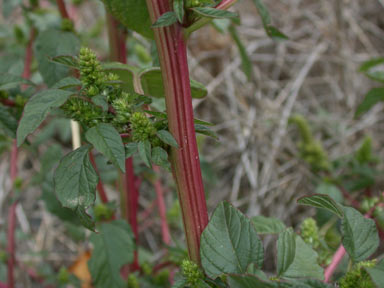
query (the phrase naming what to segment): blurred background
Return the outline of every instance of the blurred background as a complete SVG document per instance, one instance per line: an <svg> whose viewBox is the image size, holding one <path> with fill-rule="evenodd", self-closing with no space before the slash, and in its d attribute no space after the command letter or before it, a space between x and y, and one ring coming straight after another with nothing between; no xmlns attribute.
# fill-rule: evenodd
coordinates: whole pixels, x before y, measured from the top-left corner
<svg viewBox="0 0 384 288"><path fill-rule="evenodd" d="M267 37L253 0L241 0L231 9L241 14L241 23L229 26L223 21L207 26L193 34L189 42L189 60L191 77L207 86L208 96L203 99L194 99L195 117L216 124L212 127L219 140L199 135L198 139L208 203L210 212L221 200L228 200L249 216L263 215L277 217L288 226L297 227L304 218L316 212L296 205L296 201L300 196L324 189L324 179L331 175L317 173L315 165L301 152L302 129L292 121L292 116L302 115L310 129L314 140L321 145L334 175L342 175L341 182L354 187L356 181L363 186L352 188L356 193L368 187L371 195L378 196L383 189L382 163L378 160L372 170L348 170L343 161L356 152L365 141L370 141L373 155L379 160L384 158L383 107L380 103L360 117L355 117L356 110L369 90L380 85L359 71L360 64L383 55L384 39L384 3L379 0L270 0L265 2L270 12L273 25L287 36L287 40L275 40ZM20 203L17 208L17 258L21 265L35 268L31 273L38 271L60 271L61 266L80 270L88 251L87 232L74 223L57 205L51 186L43 180L56 164L60 157L71 150L71 134L69 120L56 118L43 125L33 137L33 145L19 152L19 169L23 184ZM0 0L0 72L22 73L25 45L28 40L29 28L24 18L20 0ZM93 48L101 60L108 60L108 46L104 8L101 1L91 0L65 1L83 45ZM140 241L146 249L141 254L151 251L158 258L162 257L159 219L147 217L155 196L148 172L138 164L136 170L144 175L140 191ZM7 197L11 185L9 175L9 139L1 138L0 182L0 248L6 247ZM166 192L167 217L170 223L174 242L182 242L183 236L174 184L169 174L163 170L161 175ZM127 39L128 63L143 67L152 65L150 41L135 33L129 33ZM60 27L61 21L54 1L40 1L40 8L28 17L40 31L52 27ZM101 157L95 157L109 196L118 202L118 193L114 184L120 175ZM32 287L30 275L17 272L22 287ZM36 69L37 63L33 62L32 80L42 84L41 76ZM4 282L6 266L0 263L0 281ZM272 259L266 265L272 270L274 263ZM267 246L267 251L273 252L274 247ZM157 104L161 108L164 104L160 99Z"/></svg>

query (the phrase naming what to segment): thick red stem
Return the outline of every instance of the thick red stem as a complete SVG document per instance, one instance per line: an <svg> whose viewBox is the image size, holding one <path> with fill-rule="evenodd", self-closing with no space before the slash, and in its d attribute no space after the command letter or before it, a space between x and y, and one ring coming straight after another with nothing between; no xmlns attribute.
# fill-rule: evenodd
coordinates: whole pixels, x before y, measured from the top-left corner
<svg viewBox="0 0 384 288"><path fill-rule="evenodd" d="M161 66L162 74L165 90L169 129L172 134L180 146L179 148L172 148L171 156L172 170L176 183L183 216L183 220L190 259L200 264L200 236L208 222L208 217L205 197L195 133L190 83L187 59L187 49L183 29L178 23L168 27L154 29L155 38ZM170 0L147 0L147 6L153 24L162 14L171 10L170 4Z"/></svg>
<svg viewBox="0 0 384 288"><path fill-rule="evenodd" d="M122 63L126 63L126 56L127 58L126 49L126 34L124 30L122 29L120 24L111 14L107 12L107 17L108 35L109 39L110 59L114 61L117 61Z"/></svg>
<svg viewBox="0 0 384 288"><path fill-rule="evenodd" d="M157 177L154 182L154 186L156 193L157 197L158 209L161 221L162 239L164 243L164 244L169 245L171 240L168 223L167 221L166 214L166 207L164 199L164 193L162 184L158 176L160 175L160 170L158 166L153 166L153 169L157 176Z"/></svg>
<svg viewBox="0 0 384 288"><path fill-rule="evenodd" d="M99 178L99 180L97 185L97 189L100 199L103 202L101 203L106 203L108 202L108 198L102 182L100 176L99 172L97 168L96 161L95 163L94 157L92 151L89 152L90 160Z"/></svg>
<svg viewBox="0 0 384 288"><path fill-rule="evenodd" d="M62 18L66 19L70 19L66 6L64 2L64 0L56 0L58 8L59 8L59 11Z"/></svg>

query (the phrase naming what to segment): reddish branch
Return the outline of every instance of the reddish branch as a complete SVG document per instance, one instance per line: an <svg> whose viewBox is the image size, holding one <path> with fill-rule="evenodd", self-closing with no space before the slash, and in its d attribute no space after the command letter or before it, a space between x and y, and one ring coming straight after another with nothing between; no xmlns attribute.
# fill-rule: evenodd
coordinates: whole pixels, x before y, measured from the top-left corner
<svg viewBox="0 0 384 288"><path fill-rule="evenodd" d="M8 288L14 288L14 278L15 256L15 239L16 217L16 213L17 201L13 199L13 202L8 212L8 229L7 238L8 265L7 269L8 277ZM16 180L18 172L17 167L17 162L18 154L17 143L15 139L12 144L12 147L10 163L10 174L12 185L14 185L14 181Z"/></svg>
<svg viewBox="0 0 384 288"><path fill-rule="evenodd" d="M62 18L66 19L70 19L66 6L64 2L64 0L56 0L58 8L59 8L59 11Z"/></svg>
<svg viewBox="0 0 384 288"><path fill-rule="evenodd" d="M197 263L200 263L200 236L208 222L208 217L205 197L195 133L193 112L190 83L187 59L187 50L186 43L182 26L177 24L167 27L154 29L155 38L161 66L162 74L165 90L169 129L181 148L173 148L171 152L171 161L173 174L176 182L185 230L189 254L190 258ZM171 11L170 1L166 0L146 0L147 6L153 24L162 14Z"/></svg>
<svg viewBox="0 0 384 288"><path fill-rule="evenodd" d="M153 166L153 169L157 177L154 181L154 186L156 193L157 197L158 209L161 221L162 239L164 243L164 244L169 245L171 240L168 223L167 221L166 214L166 208L164 198L164 193L163 188L161 182L159 178L160 172L160 170L158 166Z"/></svg>
<svg viewBox="0 0 384 288"><path fill-rule="evenodd" d="M101 203L106 203L108 202L108 198L102 182L100 176L100 174L97 168L96 161L95 163L94 157L92 151L89 152L90 160L91 162L98 176L99 176L99 180L97 185L97 189L100 199L103 202Z"/></svg>

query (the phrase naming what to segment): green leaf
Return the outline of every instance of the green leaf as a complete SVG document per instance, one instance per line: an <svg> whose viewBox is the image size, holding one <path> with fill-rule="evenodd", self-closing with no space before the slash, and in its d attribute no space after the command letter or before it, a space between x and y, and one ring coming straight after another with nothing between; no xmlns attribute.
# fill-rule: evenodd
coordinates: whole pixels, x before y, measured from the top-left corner
<svg viewBox="0 0 384 288"><path fill-rule="evenodd" d="M5 73L0 73L0 90L8 90L16 88L21 85L23 84L30 85L35 85L34 83L22 77L11 74Z"/></svg>
<svg viewBox="0 0 384 288"><path fill-rule="evenodd" d="M201 246L200 248L201 262L205 272L209 277L214 278L227 273L246 273L248 267L251 263L255 263L259 269L262 267L264 254L262 244L251 221L238 210L226 202L221 202L215 210L207 226L201 236Z"/></svg>
<svg viewBox="0 0 384 288"><path fill-rule="evenodd" d="M176 13L172 11L168 11L161 15L152 26L152 28L166 27L171 25L177 22L177 17Z"/></svg>
<svg viewBox="0 0 384 288"><path fill-rule="evenodd" d="M290 228L281 233L280 234L277 243L277 273L279 276L283 274L287 271L289 267L293 262L295 258L296 252L296 235L293 231L292 228Z"/></svg>
<svg viewBox="0 0 384 288"><path fill-rule="evenodd" d="M261 17L264 28L264 29L269 37L277 39L288 39L288 37L273 26L271 24L271 18L268 10L262 1L263 0L253 0L254 3Z"/></svg>
<svg viewBox="0 0 384 288"><path fill-rule="evenodd" d="M253 70L253 66L245 47L240 38L238 35L236 28L232 25L229 27L229 31L238 48L240 55L242 63L242 68L248 80L250 80L252 76Z"/></svg>
<svg viewBox="0 0 384 288"><path fill-rule="evenodd" d="M369 274L372 280L376 285L377 288L384 288L384 260L382 260L374 266L369 268L367 267L364 268Z"/></svg>
<svg viewBox="0 0 384 288"><path fill-rule="evenodd" d="M164 86L161 71L159 67L153 67L144 69L138 74L144 94L149 95L153 97L160 98L164 98ZM204 85L196 81L191 79L190 81L191 87L191 92L192 98L203 98L208 94L207 90Z"/></svg>
<svg viewBox="0 0 384 288"><path fill-rule="evenodd" d="M85 209L94 203L95 199L95 192L98 181L98 176L90 161L89 156L90 145L85 145L71 152L62 158L54 174L54 182L56 195L63 206L75 210L79 208Z"/></svg>
<svg viewBox="0 0 384 288"><path fill-rule="evenodd" d="M259 278L253 275L228 275L227 277L229 286L232 288L275 288L279 287L279 284L275 282L266 281Z"/></svg>
<svg viewBox="0 0 384 288"><path fill-rule="evenodd" d="M129 65L116 62L111 62L107 63L103 63L102 66L104 71L109 72L116 74L123 83L122 83L121 87L125 92L130 93L135 93L134 84L134 80L135 76L138 72L138 69L134 67Z"/></svg>
<svg viewBox="0 0 384 288"><path fill-rule="evenodd" d="M384 87L379 87L381 88L374 88L369 91L365 96L364 100L362 102L357 108L355 115L355 117L359 117L369 111L373 106L382 101L384 101Z"/></svg>
<svg viewBox="0 0 384 288"><path fill-rule="evenodd" d="M5 134L12 138L16 138L16 132L18 124L17 120L5 106L0 105L0 129L4 131Z"/></svg>
<svg viewBox="0 0 384 288"><path fill-rule="evenodd" d="M17 145L20 146L24 141L27 136L31 133L35 131L47 116L53 108L57 108L64 104L67 100L73 93L73 92L56 89L49 89L38 93L31 97L24 107L23 115L20 121L17 131Z"/></svg>
<svg viewBox="0 0 384 288"><path fill-rule="evenodd" d="M195 132L201 134L214 138L216 140L218 140L219 139L216 133L207 127L203 125L197 124L195 124Z"/></svg>
<svg viewBox="0 0 384 288"><path fill-rule="evenodd" d="M323 269L317 263L317 259L318 255L311 247L304 242L300 236L296 235L296 251L295 256L293 261L286 271L281 275L285 278L313 278L323 280L324 276Z"/></svg>
<svg viewBox="0 0 384 288"><path fill-rule="evenodd" d="M212 18L238 18L238 14L230 11L217 9L209 7L196 7L190 9L192 10L198 14L203 17Z"/></svg>
<svg viewBox="0 0 384 288"><path fill-rule="evenodd" d="M184 0L174 0L173 3L173 9L176 15L179 22L182 23L183 23L184 13L185 15L184 6Z"/></svg>
<svg viewBox="0 0 384 288"><path fill-rule="evenodd" d="M335 202L331 197L325 194L316 194L309 196L305 196L298 199L297 203L302 205L311 206L313 207L325 209L333 213L340 218L343 218L344 213L340 205Z"/></svg>
<svg viewBox="0 0 384 288"><path fill-rule="evenodd" d="M162 148L160 147L156 147L152 149L152 158L151 156L152 161L154 164L164 168L168 169L170 168L170 164L168 160L168 155L166 151Z"/></svg>
<svg viewBox="0 0 384 288"><path fill-rule="evenodd" d="M97 95L92 97L92 102L97 106L101 107L101 108L104 112L108 111L109 106L108 105L107 97L105 95L101 94Z"/></svg>
<svg viewBox="0 0 384 288"><path fill-rule="evenodd" d="M50 58L49 59L50 61L66 66L70 68L79 69L79 65L78 60L76 57L69 55L62 55Z"/></svg>
<svg viewBox="0 0 384 288"><path fill-rule="evenodd" d="M384 58L376 58L365 62L361 65L360 70L360 71L365 73L368 77L376 81L383 82L384 82Z"/></svg>
<svg viewBox="0 0 384 288"><path fill-rule="evenodd" d="M119 133L111 124L101 123L91 128L86 132L85 136L88 141L100 152L104 155L118 168L123 172L125 172L125 148Z"/></svg>
<svg viewBox="0 0 384 288"><path fill-rule="evenodd" d="M259 215L260 216L255 216L251 218L253 224L258 234L276 234L280 233L284 231L286 227L282 221L276 218L270 217L266 217Z"/></svg>
<svg viewBox="0 0 384 288"><path fill-rule="evenodd" d="M139 155L142 160L146 166L151 167L151 145L149 141L147 140L139 142L138 147Z"/></svg>
<svg viewBox="0 0 384 288"><path fill-rule="evenodd" d="M173 147L178 148L179 146L172 134L166 130L159 130L161 131L157 131L156 134L160 140L169 145Z"/></svg>
<svg viewBox="0 0 384 288"><path fill-rule="evenodd" d="M133 234L128 223L122 220L116 220L108 223L101 223L98 234L92 234L90 239L94 247L91 258L88 263L89 269L92 276L93 284L97 287L103 288L107 287L114 288L122 288L127 287L125 281L121 276L120 270L124 264L130 263L133 259L134 247Z"/></svg>
<svg viewBox="0 0 384 288"><path fill-rule="evenodd" d="M75 211L76 214L78 219L83 226L88 229L94 232L95 232L95 223L93 219L92 219L90 215L88 215L84 207L78 207Z"/></svg>
<svg viewBox="0 0 384 288"><path fill-rule="evenodd" d="M52 89L66 89L78 87L82 85L82 83L79 79L72 77L66 77L60 80L52 86Z"/></svg>
<svg viewBox="0 0 384 288"><path fill-rule="evenodd" d="M77 55L80 48L80 41L74 33L61 31L61 30L50 29L40 33L36 39L34 49L38 65L38 69L43 78L45 83L50 87L63 78L68 76L69 68L51 61L52 58L60 55Z"/></svg>
<svg viewBox="0 0 384 288"><path fill-rule="evenodd" d="M374 220L366 218L359 212L353 208L349 207L344 207L344 217L341 228L343 237L342 238L342 243L347 252L350 256L355 262L363 261L373 254L377 249L379 245L379 239L377 229Z"/></svg>
<svg viewBox="0 0 384 288"><path fill-rule="evenodd" d="M146 1L140 0L102 0L105 5L114 17L130 30L133 30L144 36L148 38L153 38L153 32L151 28L151 22L146 4Z"/></svg>
<svg viewBox="0 0 384 288"><path fill-rule="evenodd" d="M138 148L138 143L134 142L130 142L132 143L127 143L125 146L125 157L128 158L132 157L133 154L137 152Z"/></svg>

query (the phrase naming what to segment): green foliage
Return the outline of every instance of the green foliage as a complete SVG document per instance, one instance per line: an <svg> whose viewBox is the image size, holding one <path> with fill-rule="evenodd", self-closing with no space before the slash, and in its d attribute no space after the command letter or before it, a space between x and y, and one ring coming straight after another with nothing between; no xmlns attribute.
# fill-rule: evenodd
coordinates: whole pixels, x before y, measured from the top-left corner
<svg viewBox="0 0 384 288"><path fill-rule="evenodd" d="M312 218L306 218L302 223L300 227L301 235L301 236L305 243L309 244L310 245L315 249L319 247L320 243L319 234L319 230L316 221Z"/></svg>
<svg viewBox="0 0 384 288"><path fill-rule="evenodd" d="M296 236L292 229L286 229L286 230L279 234L279 237L277 243L277 273L279 276L285 273L289 268L293 262L295 258L296 250Z"/></svg>
<svg viewBox="0 0 384 288"><path fill-rule="evenodd" d="M257 233L260 234L276 234L280 233L284 231L286 227L282 221L276 218L270 217L268 218L261 215L257 216L255 216L251 218L253 225L255 228Z"/></svg>
<svg viewBox="0 0 384 288"><path fill-rule="evenodd" d="M379 245L379 239L377 229L374 220L366 218L363 215L353 208L349 207L344 207L344 214L345 216L342 222L342 226L341 226L343 237L342 242L344 247L354 262L362 261L366 259L374 253L377 249Z"/></svg>
<svg viewBox="0 0 384 288"><path fill-rule="evenodd" d="M215 210L208 225L201 235L201 246L200 250L202 266L205 272L209 277L214 278L218 277L226 273L245 273L248 267L251 263L255 263L259 269L262 266L264 253L262 244L251 221L239 211L228 203L222 202Z"/></svg>
<svg viewBox="0 0 384 288"><path fill-rule="evenodd" d="M372 150L372 138L366 136L358 150L355 153L355 158L358 162L361 165L373 163L377 161L377 159L378 158L374 157Z"/></svg>
<svg viewBox="0 0 384 288"><path fill-rule="evenodd" d="M306 119L300 115L293 115L289 120L290 123L295 124L298 128L301 136L301 140L298 144L299 151L302 159L309 164L311 168L315 171L328 171L330 168L330 164L326 153L320 143L315 140L313 136L308 123Z"/></svg>
<svg viewBox="0 0 384 288"><path fill-rule="evenodd" d="M112 287L117 288L122 287L126 287L123 279L120 274L120 270L123 265L132 261L133 259L134 244L132 231L127 223L123 220L116 220L109 223L102 223L99 228L99 234L93 233L90 238L92 243L94 246L92 256L88 263L92 277L94 286L96 287Z"/></svg>
<svg viewBox="0 0 384 288"><path fill-rule="evenodd" d="M338 217L343 218L344 214L343 210L340 205L333 200L330 196L322 194L314 194L316 195L302 197L297 200L298 204L311 206L314 207L325 209L333 213L338 216Z"/></svg>
<svg viewBox="0 0 384 288"><path fill-rule="evenodd" d="M372 280L369 274L365 269L366 268L371 268L375 266L376 265L376 261L374 260L372 261L367 261L361 262L355 265L353 269L346 274L339 282L339 287L342 288L353 288L357 287L362 288L375 288L377 287Z"/></svg>

